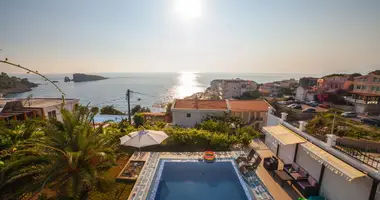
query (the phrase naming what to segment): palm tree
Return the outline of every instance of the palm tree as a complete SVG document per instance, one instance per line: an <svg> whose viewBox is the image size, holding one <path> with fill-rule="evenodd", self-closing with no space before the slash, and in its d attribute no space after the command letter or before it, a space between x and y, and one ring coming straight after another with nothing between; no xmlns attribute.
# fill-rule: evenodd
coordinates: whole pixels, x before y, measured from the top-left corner
<svg viewBox="0 0 380 200"><path fill-rule="evenodd" d="M0 183L0 199L19 199L40 194L44 191L54 194L56 199L87 199L88 193L91 189L95 188L101 191L105 191L107 184L107 180L102 176L111 166L115 164L116 156L115 154L116 144L112 144L102 136L102 127L94 129L89 122L93 119L93 115L87 107L78 107L71 113L66 110L62 110L62 122L55 120L51 120L47 122L43 129L45 135L41 138L37 139L30 139L17 146L17 151L13 153L10 159L1 170Z"/></svg>

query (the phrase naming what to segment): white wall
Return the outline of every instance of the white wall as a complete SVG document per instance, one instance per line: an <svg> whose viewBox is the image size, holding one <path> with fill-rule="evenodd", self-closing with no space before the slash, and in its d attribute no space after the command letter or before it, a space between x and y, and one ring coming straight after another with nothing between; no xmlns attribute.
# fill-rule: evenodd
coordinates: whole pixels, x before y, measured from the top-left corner
<svg viewBox="0 0 380 200"><path fill-rule="evenodd" d="M296 98L297 100L301 100L304 101L305 99L306 93L305 95L306 91L303 87L299 86L298 88L297 86L296 93Z"/></svg>
<svg viewBox="0 0 380 200"><path fill-rule="evenodd" d="M321 188L320 193L323 196L328 199L335 200L368 200L372 184L372 179L365 177L354 180L350 182L343 177L334 173L326 168L324 174Z"/></svg>
<svg viewBox="0 0 380 200"><path fill-rule="evenodd" d="M241 86L240 82L227 82L223 92L224 92L224 98L230 98L238 96L240 96Z"/></svg>
<svg viewBox="0 0 380 200"><path fill-rule="evenodd" d="M308 101L314 101L315 100L314 97L315 94L313 93L306 93L306 95L305 100Z"/></svg>
<svg viewBox="0 0 380 200"><path fill-rule="evenodd" d="M201 122L203 118L204 118L209 115L214 115L214 116L218 115L222 115L228 110L223 111L223 110L210 111L200 110L176 110L172 109L173 120L173 124L176 125L178 125L184 127L194 127L196 124ZM188 112L191 116L189 117L187 117Z"/></svg>
<svg viewBox="0 0 380 200"><path fill-rule="evenodd" d="M45 116L47 120L48 118L48 112L54 111L55 109L56 113L56 116L58 121L62 121L62 116L60 111L61 107L61 105L55 105L53 106L43 108L44 116ZM79 103L76 101L67 101L66 103L65 101L65 107L63 107L69 111L71 111L73 110L76 103Z"/></svg>
<svg viewBox="0 0 380 200"><path fill-rule="evenodd" d="M369 195L372 184L372 179L366 177L357 179L350 182L343 177L334 173L326 167L325 169L320 191L320 195L330 200L346 200L350 199L355 200L368 200ZM297 156L296 163L306 170L313 178L319 182L320 171L322 165L312 158L304 151L302 146L299 146Z"/></svg>
<svg viewBox="0 0 380 200"><path fill-rule="evenodd" d="M322 165L317 161L309 156L303 149L305 149L300 145L299 145L297 154L296 163L306 170L308 173L310 175L316 180L319 182L320 173ZM328 170L327 168L326 170Z"/></svg>
<svg viewBox="0 0 380 200"><path fill-rule="evenodd" d="M273 141L275 141L275 138L268 134L266 134L265 139L265 144L275 155L277 150L277 144Z"/></svg>
<svg viewBox="0 0 380 200"><path fill-rule="evenodd" d="M279 118L276 116L272 114L269 114L268 112L267 117L267 121L266 119L267 123L263 125L266 126L275 126L279 124L280 124L280 118Z"/></svg>
<svg viewBox="0 0 380 200"><path fill-rule="evenodd" d="M278 157L282 160L284 164L289 164L293 163L294 156L295 152L296 145L295 144L293 145L280 145L279 153Z"/></svg>

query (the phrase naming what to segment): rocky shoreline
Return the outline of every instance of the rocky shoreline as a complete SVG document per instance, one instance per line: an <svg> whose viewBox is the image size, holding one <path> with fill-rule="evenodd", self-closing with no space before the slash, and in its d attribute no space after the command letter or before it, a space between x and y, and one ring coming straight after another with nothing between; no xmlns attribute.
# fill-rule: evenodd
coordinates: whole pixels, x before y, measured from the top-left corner
<svg viewBox="0 0 380 200"><path fill-rule="evenodd" d="M5 96L11 94L27 92L33 90L31 89L38 86L38 84L28 81L28 79L24 78L25 79L18 78L14 76L11 77L6 74L7 73L2 72L0 76L0 96Z"/></svg>
<svg viewBox="0 0 380 200"><path fill-rule="evenodd" d="M215 94L211 92L211 88L209 87L204 91L206 92L201 92L195 93L191 95L184 98L185 99L192 99L209 100L217 100L219 99Z"/></svg>

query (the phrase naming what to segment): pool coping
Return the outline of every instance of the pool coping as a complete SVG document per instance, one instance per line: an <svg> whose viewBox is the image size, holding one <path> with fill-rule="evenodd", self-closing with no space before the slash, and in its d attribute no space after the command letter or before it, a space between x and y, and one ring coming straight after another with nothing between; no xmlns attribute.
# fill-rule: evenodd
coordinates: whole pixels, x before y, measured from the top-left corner
<svg viewBox="0 0 380 200"><path fill-rule="evenodd" d="M148 194L150 194L151 186L156 175L158 171L157 167L158 167L161 159L187 160L195 159L194 160L200 159L204 152L145 152L146 156L145 158L146 162L129 195L128 200L144 200L148 198ZM239 156L245 154L244 151L217 151L215 152L217 160L224 159L229 159L234 160ZM252 190L249 184L247 187ZM253 198L256 199L256 195L253 195ZM239 173L239 178L242 178ZM133 154L131 158L135 156ZM246 184L246 182L242 181Z"/></svg>
<svg viewBox="0 0 380 200"><path fill-rule="evenodd" d="M165 158L160 158L158 164L159 167L154 175L152 182L149 188L148 196L147 200L154 200L157 192L162 173L164 166L165 162L205 162L198 159L185 159ZM234 162L233 158L218 158L214 161L217 162L226 162L231 163L236 175L238 178L239 182L242 187L246 197L247 197L247 200L255 199L255 197L250 192L247 186L247 185L241 176L238 170L236 163Z"/></svg>

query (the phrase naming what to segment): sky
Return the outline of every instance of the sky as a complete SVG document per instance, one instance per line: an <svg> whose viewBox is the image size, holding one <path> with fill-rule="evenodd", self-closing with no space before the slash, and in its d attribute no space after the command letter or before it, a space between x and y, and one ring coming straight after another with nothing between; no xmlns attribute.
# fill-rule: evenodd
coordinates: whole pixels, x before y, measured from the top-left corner
<svg viewBox="0 0 380 200"><path fill-rule="evenodd" d="M115 0L111 1L99 0L0 0L0 59L7 58L11 61L44 73L105 72L187 72L270 73L297 73L314 74L344 72L359 72L364 73L380 68L380 0L320 0L316 1L300 0L135 0ZM0 63L0 71L15 72L21 71Z"/></svg>

